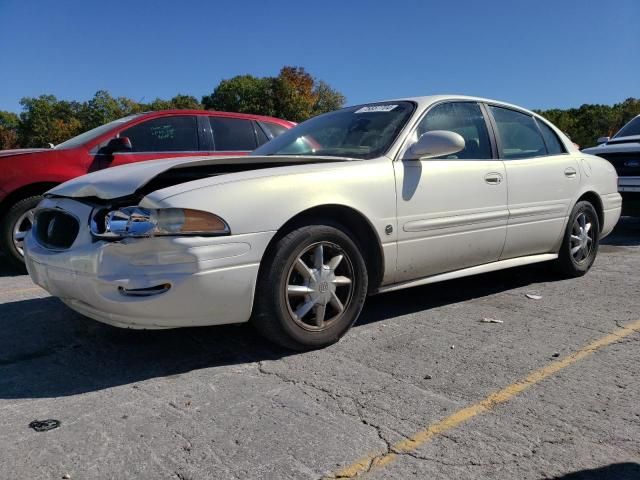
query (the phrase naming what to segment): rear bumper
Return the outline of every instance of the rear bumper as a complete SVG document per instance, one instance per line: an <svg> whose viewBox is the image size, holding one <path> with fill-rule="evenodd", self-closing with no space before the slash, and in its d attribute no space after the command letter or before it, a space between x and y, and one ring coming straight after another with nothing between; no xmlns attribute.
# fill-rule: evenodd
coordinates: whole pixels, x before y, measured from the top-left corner
<svg viewBox="0 0 640 480"><path fill-rule="evenodd" d="M622 196L618 193L611 193L613 194L608 194L601 197L603 205L604 220L601 229L601 238L603 238L611 233L620 218L622 209Z"/></svg>

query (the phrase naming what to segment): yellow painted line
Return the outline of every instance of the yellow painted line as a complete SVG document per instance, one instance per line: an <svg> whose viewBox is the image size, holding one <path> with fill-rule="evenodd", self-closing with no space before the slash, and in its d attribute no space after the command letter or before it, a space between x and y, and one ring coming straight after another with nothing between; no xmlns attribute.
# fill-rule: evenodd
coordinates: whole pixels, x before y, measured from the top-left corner
<svg viewBox="0 0 640 480"><path fill-rule="evenodd" d="M14 289L10 290L6 290L0 291L0 294L13 294L38 291L46 293L45 290L39 287L29 287L31 288Z"/></svg>
<svg viewBox="0 0 640 480"><path fill-rule="evenodd" d="M623 338L636 332L640 331L640 319L610 333L562 359L553 362L538 370L531 373L523 379L512 384L488 396L474 405L464 408L416 433L411 437L394 444L388 453L368 455L326 478L352 478L383 467L394 461L399 454L413 451L436 436L454 428L466 421L478 415L491 410L497 406L506 402L523 391L601 349L618 341Z"/></svg>

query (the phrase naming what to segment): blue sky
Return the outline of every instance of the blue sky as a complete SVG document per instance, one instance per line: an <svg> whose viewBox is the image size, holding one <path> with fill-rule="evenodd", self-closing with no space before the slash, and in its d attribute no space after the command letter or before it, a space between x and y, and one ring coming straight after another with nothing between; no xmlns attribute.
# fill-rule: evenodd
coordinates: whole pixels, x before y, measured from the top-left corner
<svg viewBox="0 0 640 480"><path fill-rule="evenodd" d="M615 103L631 96L640 97L640 0L534 0L526 1L330 0L316 1L108 0L0 0L0 110L20 111L19 98L49 93L64 99L88 100L98 89L108 89L113 95L148 101L156 97L168 98L180 92L200 97L211 92L221 79L247 73L259 76L276 75L282 65L302 66L345 94L350 104L402 96L457 93L497 98L531 108L569 107L589 103Z"/></svg>

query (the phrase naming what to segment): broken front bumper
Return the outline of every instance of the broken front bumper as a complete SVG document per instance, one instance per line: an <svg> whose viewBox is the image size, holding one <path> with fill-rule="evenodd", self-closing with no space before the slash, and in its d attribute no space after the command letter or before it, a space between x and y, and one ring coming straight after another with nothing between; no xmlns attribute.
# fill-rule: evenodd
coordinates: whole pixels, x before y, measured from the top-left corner
<svg viewBox="0 0 640 480"><path fill-rule="evenodd" d="M53 251L40 245L30 233L26 240L26 266L33 280L73 309L93 319L119 327L155 329L246 322L250 317L256 280L261 256L274 233L268 232L222 237L166 237L127 239L119 241L105 241L93 239L87 227L81 229L71 248L61 251ZM56 204L46 207L63 209L88 222L90 206L64 199L43 201Z"/></svg>

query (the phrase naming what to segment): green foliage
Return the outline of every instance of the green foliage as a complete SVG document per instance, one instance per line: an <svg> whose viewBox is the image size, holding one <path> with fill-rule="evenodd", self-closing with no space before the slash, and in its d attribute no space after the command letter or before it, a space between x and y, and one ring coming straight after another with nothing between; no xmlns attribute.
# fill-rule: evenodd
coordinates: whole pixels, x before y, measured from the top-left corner
<svg viewBox="0 0 640 480"><path fill-rule="evenodd" d="M312 111L312 116L315 116L319 114L336 110L342 108L346 102L346 98L339 92L331 88L328 84L323 81L319 81L314 88L315 96L315 102Z"/></svg>
<svg viewBox="0 0 640 480"><path fill-rule="evenodd" d="M14 148L18 146L25 147L46 147L50 144L60 143L83 132L117 119L136 113L152 110L179 109L201 109L202 106L195 97L186 95L177 95L168 101L157 99L150 104L139 103L125 97L112 97L107 91L99 90L89 101L81 102L58 100L54 95L42 95L36 98L26 97L20 101L23 111L18 116L10 112L0 112L0 149Z"/></svg>
<svg viewBox="0 0 640 480"><path fill-rule="evenodd" d="M0 111L0 150L15 148L18 146L18 128L20 120L16 113L4 111Z"/></svg>
<svg viewBox="0 0 640 480"><path fill-rule="evenodd" d="M203 97L202 102L205 108L226 111L245 113L252 113L273 116L297 122L303 121L313 116L340 108L345 104L345 97L326 83L315 79L301 67L284 66L277 77L255 77L251 75L242 75L221 81L210 95Z"/></svg>
<svg viewBox="0 0 640 480"><path fill-rule="evenodd" d="M77 102L59 101L52 95L42 95L36 98L27 97L19 101L24 110L20 115L20 123L18 127L18 141L22 147L46 147L50 143L55 144L63 141L82 132L83 128L82 123L79 118L82 105Z"/></svg>
<svg viewBox="0 0 640 480"><path fill-rule="evenodd" d="M179 94L168 100L157 98L149 103L141 103L125 97L112 97L106 90L100 90L87 102L59 100L54 95L42 95L36 98L26 97L21 100L22 111L19 116L13 113L0 111L0 149L23 147L46 147L50 144L56 144L78 134L117 119L139 112L173 109L207 109L274 116L296 121L302 121L312 116L342 107L345 101L344 96L322 81L316 80L301 67L283 67L277 77L255 77L251 75L242 75L221 81L211 94L202 98L202 102L190 95Z"/></svg>
<svg viewBox="0 0 640 480"><path fill-rule="evenodd" d="M174 109L203 109L202 105L195 97L183 94L179 94L169 100L163 100L157 97L154 101L147 105L139 105L142 107L147 107L144 110L156 111Z"/></svg>
<svg viewBox="0 0 640 480"><path fill-rule="evenodd" d="M168 100L158 98L146 104L124 97L113 97L105 90L98 91L90 100L83 102L60 100L50 94L37 97L26 97L21 100L22 111L19 116L11 112L0 111L0 149L24 147L47 147L49 143L56 144L85 131L124 116L150 110L181 109L212 109L222 111L259 114L277 117L299 122L320 114L341 108L345 103L345 97L326 83L313 77L301 67L284 66L276 77L257 77L250 75L242 75L221 81L211 94L203 97L201 102L191 95L179 94ZM640 99L631 98L612 106L593 104L585 104L578 108L537 111L565 132L582 148L594 145L599 136L611 136L632 118L640 113Z"/></svg>
<svg viewBox="0 0 640 480"><path fill-rule="evenodd" d="M205 109L243 113L251 113L270 116L275 116L275 107L273 101L273 78L260 78L249 75L242 75L221 81L211 94L202 98L202 103Z"/></svg>
<svg viewBox="0 0 640 480"><path fill-rule="evenodd" d="M632 118L640 114L640 99L629 98L623 102L610 106L598 104L585 104L579 107L565 110L553 109L535 112L546 118L567 134L572 140L583 148L595 145L598 138L602 136L612 136L626 123Z"/></svg>

